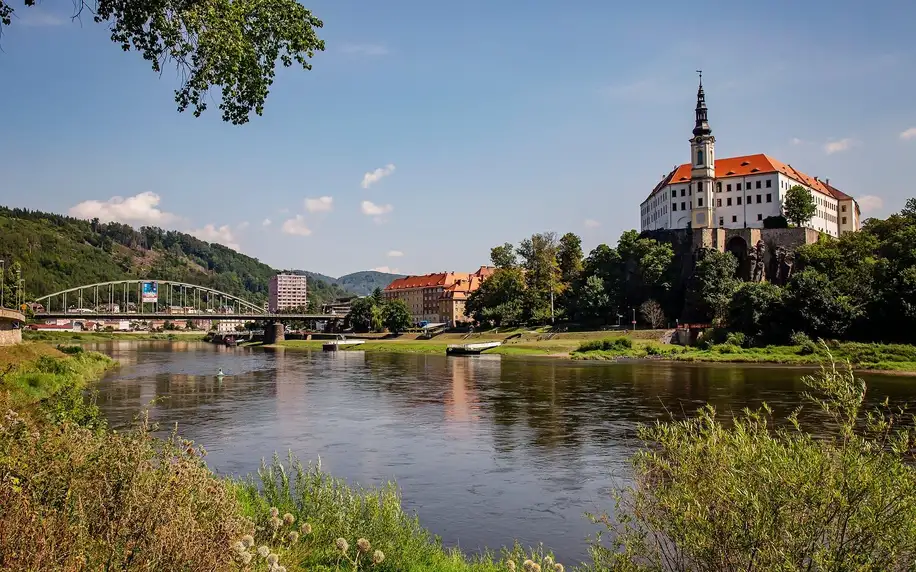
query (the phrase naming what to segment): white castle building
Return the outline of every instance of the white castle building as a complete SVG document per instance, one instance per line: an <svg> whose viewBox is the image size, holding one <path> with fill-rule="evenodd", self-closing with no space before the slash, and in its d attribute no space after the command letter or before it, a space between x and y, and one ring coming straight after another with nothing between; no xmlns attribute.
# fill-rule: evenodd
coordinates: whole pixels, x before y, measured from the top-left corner
<svg viewBox="0 0 916 572"><path fill-rule="evenodd" d="M798 184L811 193L817 206L817 212L805 226L835 237L845 232L856 231L860 229L860 210L856 200L828 184L830 179L813 178L765 154L759 154L719 159L715 154L715 138L710 127L701 76L697 97L696 122L690 142L691 162L677 167L660 181L641 205L641 230L695 228L763 228L766 217L782 215L783 200L788 189Z"/></svg>

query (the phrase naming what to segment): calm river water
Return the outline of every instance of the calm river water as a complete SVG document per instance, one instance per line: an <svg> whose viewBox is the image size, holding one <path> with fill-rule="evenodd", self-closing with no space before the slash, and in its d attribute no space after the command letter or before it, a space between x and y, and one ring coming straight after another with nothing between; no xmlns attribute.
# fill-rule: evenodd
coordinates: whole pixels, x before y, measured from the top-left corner
<svg viewBox="0 0 916 572"><path fill-rule="evenodd" d="M99 404L114 426L126 425L154 399L150 416L166 427L178 422L181 434L205 446L211 468L225 475L255 472L262 458L292 450L302 461L321 459L323 468L335 475L366 485L397 480L408 509L417 511L423 524L447 543L468 550L508 545L516 538L528 545L543 541L566 563L586 558L586 538L598 530L582 514L611 509L610 490L626 484L636 424L690 412L709 401L723 414L766 401L782 416L798 405L801 369L754 366L652 363L622 364L492 356L457 357L349 352L334 353L228 348L201 343L115 342L93 345L121 362L122 367L101 382ZM907 377L868 376L870 402L889 396L903 401L916 381ZM220 367L228 375L220 383L213 377Z"/></svg>

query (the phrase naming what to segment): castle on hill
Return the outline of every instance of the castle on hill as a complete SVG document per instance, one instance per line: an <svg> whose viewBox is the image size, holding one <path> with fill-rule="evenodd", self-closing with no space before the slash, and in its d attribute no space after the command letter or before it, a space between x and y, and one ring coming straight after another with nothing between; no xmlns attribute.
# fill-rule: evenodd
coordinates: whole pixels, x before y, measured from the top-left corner
<svg viewBox="0 0 916 572"><path fill-rule="evenodd" d="M641 205L641 231L717 228L731 229L764 228L765 218L782 215L782 206L787 190L798 184L811 193L817 206L816 214L804 226L835 237L845 232L857 231L860 227L860 209L855 199L829 184L829 180L809 176L765 154L759 154L718 159L715 154L715 140L708 119L708 113L701 75L697 96L695 125L690 143L691 162L676 167L659 182Z"/></svg>

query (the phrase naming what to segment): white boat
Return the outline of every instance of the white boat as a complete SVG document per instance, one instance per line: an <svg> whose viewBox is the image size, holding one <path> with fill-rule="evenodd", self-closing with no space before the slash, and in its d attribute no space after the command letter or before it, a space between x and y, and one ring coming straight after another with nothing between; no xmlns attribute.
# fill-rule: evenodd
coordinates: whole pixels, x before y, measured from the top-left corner
<svg viewBox="0 0 916 572"><path fill-rule="evenodd" d="M479 354L484 351L500 346L503 342L496 341L492 342L486 342L463 344L454 344L447 346L446 351L447 355L472 355Z"/></svg>
<svg viewBox="0 0 916 572"><path fill-rule="evenodd" d="M341 346L359 345L365 343L365 340L356 340L339 339L335 340L326 342L322 344L323 351L335 351L339 350Z"/></svg>

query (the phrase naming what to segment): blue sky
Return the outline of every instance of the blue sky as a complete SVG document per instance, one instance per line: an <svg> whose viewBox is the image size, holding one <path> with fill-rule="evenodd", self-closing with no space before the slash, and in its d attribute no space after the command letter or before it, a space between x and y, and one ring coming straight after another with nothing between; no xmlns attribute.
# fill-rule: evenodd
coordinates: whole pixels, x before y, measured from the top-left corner
<svg viewBox="0 0 916 572"><path fill-rule="evenodd" d="M639 225L639 204L664 173L688 159L698 67L702 69L718 157L765 152L860 199L866 215L883 216L898 210L913 192L908 169L916 159L916 52L912 39L916 3L828 1L744 3L729 2L489 1L444 2L316 0L307 4L325 23L326 52L316 55L313 72L281 70L262 116L242 127L222 124L216 104L201 118L176 112L173 97L178 78L170 71L159 77L137 53L124 53L110 41L103 25L69 22L70 1L46 0L37 8L16 7L20 16L2 35L0 108L1 204L63 213L98 214L138 225L152 223L229 244L276 267L306 269L333 275L384 266L407 273L473 269L487 262L489 247L545 230L579 233L587 250Z"/></svg>

